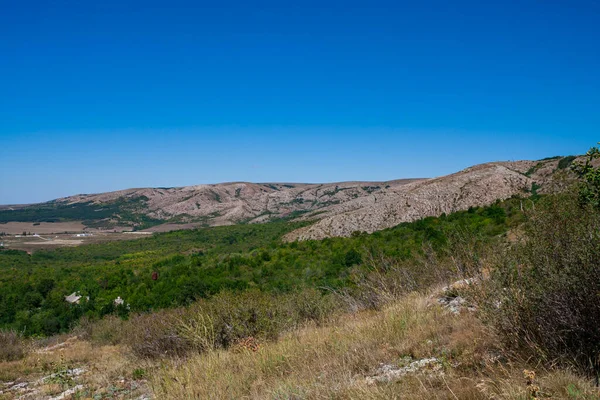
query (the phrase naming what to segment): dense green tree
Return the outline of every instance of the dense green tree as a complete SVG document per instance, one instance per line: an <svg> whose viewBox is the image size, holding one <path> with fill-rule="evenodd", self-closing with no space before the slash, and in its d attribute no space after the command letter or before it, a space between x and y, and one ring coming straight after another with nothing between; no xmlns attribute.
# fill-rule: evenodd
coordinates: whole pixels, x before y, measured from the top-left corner
<svg viewBox="0 0 600 400"><path fill-rule="evenodd" d="M600 149L597 147L593 147L586 153L586 158L585 163L577 162L572 165L572 169L582 180L579 191L580 202L584 204L590 204L596 208L600 208L600 167L594 167L593 162L600 157Z"/></svg>

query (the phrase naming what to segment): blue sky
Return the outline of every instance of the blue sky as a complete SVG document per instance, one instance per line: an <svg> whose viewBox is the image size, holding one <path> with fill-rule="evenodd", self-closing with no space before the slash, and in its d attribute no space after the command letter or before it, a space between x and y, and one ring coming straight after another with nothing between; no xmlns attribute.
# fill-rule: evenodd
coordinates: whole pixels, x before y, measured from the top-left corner
<svg viewBox="0 0 600 400"><path fill-rule="evenodd" d="M560 1L310 1L132 2L0 1L0 204L44 201L61 196L147 186L175 186L228 181L298 181L385 180L406 177L440 176L485 161L524 159L583 153L600 139L600 2L596 0Z"/></svg>

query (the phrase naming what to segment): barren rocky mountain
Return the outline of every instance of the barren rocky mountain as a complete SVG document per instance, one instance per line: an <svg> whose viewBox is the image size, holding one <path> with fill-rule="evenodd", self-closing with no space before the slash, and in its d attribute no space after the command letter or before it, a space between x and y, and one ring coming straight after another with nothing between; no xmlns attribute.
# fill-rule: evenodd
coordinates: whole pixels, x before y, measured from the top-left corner
<svg viewBox="0 0 600 400"><path fill-rule="evenodd" d="M453 174L437 178L421 180L406 184L396 190L384 190L334 206L321 215L320 220L313 224L290 233L285 239L292 240L320 239L337 236L348 236L355 232L372 232L419 219L428 216L436 216L477 206L488 205L499 199L504 199L517 195L529 195L533 193L544 193L561 189L574 177L567 167L577 158L572 157L557 157L536 161L496 162L474 166Z"/></svg>
<svg viewBox="0 0 600 400"><path fill-rule="evenodd" d="M0 210L0 216L5 220L45 221L41 215L52 215L53 210L60 210L61 221L79 219L89 226L113 228L119 225L127 225L153 231L160 231L195 227L265 222L277 218L316 220L314 224L293 232L287 236L288 240L319 239L334 236L348 236L357 231L372 232L417 219L488 204L511 196L550 190L557 174L567 170L574 157L557 157L538 161L496 162L478 165L450 175L428 179L405 179L382 182L346 182L323 184L274 183L254 183L238 182L171 188L151 188L133 189L97 194L71 196L46 203L8 210ZM84 215L78 219L73 215Z"/></svg>
<svg viewBox="0 0 600 400"><path fill-rule="evenodd" d="M481 165L447 176L419 181L405 185L398 190L373 193L372 196L355 199L331 208L317 223L293 232L286 237L290 240L320 239L333 236L348 236L356 231L369 233L394 226L403 222L409 222L427 216L435 216L469 208L469 207L489 204L498 199L504 199L517 194L524 194L531 189L533 180L520 172L499 163Z"/></svg>
<svg viewBox="0 0 600 400"><path fill-rule="evenodd" d="M368 204L375 193L381 192L392 193L401 192L404 185L420 181L419 179L407 179L385 182L347 182L323 184L270 183L263 184L240 182L200 185L175 188L153 188L135 189L92 195L78 195L56 200L64 204L90 203L100 205L120 202L135 201L143 203L143 207L138 211L146 213L149 217L161 220L192 224L205 223L211 225L225 225L239 223L261 223L274 218L295 217L302 215L311 218L328 211L339 205L351 202L358 199L365 199L364 205ZM159 225L153 229L162 229Z"/></svg>

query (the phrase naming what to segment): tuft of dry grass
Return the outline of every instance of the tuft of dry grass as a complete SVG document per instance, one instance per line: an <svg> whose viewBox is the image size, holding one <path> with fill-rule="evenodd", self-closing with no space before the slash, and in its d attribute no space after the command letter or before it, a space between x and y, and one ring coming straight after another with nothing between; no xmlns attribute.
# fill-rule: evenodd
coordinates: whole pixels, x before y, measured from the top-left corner
<svg viewBox="0 0 600 400"><path fill-rule="evenodd" d="M22 359L26 355L28 350L26 342L22 335L15 331L11 330L6 331L0 330L0 361L10 361Z"/></svg>
<svg viewBox="0 0 600 400"><path fill-rule="evenodd" d="M122 343L126 335L126 327L127 323L115 315L108 315L99 320L91 321L85 317L81 319L73 332L82 339L86 340L98 345L116 345Z"/></svg>

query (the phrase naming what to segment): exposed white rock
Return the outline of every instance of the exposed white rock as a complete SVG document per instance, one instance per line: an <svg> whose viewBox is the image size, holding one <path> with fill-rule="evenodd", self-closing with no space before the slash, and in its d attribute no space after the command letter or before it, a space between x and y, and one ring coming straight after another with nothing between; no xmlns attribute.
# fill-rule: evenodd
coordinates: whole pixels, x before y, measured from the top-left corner
<svg viewBox="0 0 600 400"><path fill-rule="evenodd" d="M436 300L438 304L447 309L454 314L459 314L463 309L471 312L476 311L477 308L473 305L468 303L466 299L456 293L458 291L467 287L470 285L478 283L480 278L472 278L462 279L442 288L440 291L433 296Z"/></svg>
<svg viewBox="0 0 600 400"><path fill-rule="evenodd" d="M442 363L436 358L427 358L411 362L409 365L402 367L386 364L381 365L379 369L377 370L375 375L366 378L367 384L372 385L378 383L383 383L394 382L409 374L417 374L436 375L440 376L444 374Z"/></svg>
<svg viewBox="0 0 600 400"><path fill-rule="evenodd" d="M35 382L33 383L36 385L41 384L56 377L60 375L65 375L71 377L77 377L81 375L85 372L85 368L72 368L74 369L69 369L64 371L51 374L41 378Z"/></svg>
<svg viewBox="0 0 600 400"><path fill-rule="evenodd" d="M455 298L445 297L439 298L438 301L440 304L454 314L458 314L465 309L469 311L475 311L476 307L469 305L465 299L460 296L453 297Z"/></svg>
<svg viewBox="0 0 600 400"><path fill-rule="evenodd" d="M84 389L83 385L79 384L74 387L67 390L54 397L53 397L48 400L62 400L66 399L80 391Z"/></svg>
<svg viewBox="0 0 600 400"><path fill-rule="evenodd" d="M73 292L71 295L65 296L65 301L66 301L72 304L79 304L81 299L83 296L80 295L79 292ZM89 300L89 296L86 296L86 300L90 301Z"/></svg>

